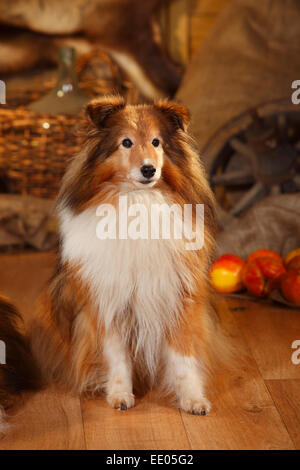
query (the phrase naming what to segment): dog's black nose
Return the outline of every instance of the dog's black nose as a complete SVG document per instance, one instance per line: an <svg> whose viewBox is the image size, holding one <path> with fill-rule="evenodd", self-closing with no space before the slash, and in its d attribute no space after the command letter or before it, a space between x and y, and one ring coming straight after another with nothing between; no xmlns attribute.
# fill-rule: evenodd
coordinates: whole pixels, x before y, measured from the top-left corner
<svg viewBox="0 0 300 470"><path fill-rule="evenodd" d="M155 167L152 165L143 165L140 170L142 174L144 177L149 179L153 177L156 171Z"/></svg>

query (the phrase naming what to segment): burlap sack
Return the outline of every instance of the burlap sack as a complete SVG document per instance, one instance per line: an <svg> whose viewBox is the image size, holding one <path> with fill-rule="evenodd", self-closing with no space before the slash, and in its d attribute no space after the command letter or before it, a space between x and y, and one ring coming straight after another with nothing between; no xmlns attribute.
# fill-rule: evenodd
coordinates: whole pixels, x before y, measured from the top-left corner
<svg viewBox="0 0 300 470"><path fill-rule="evenodd" d="M51 250L56 246L58 238L57 226L52 211L53 201L24 195L4 194L0 196L0 248L10 247L19 248L30 247L42 251Z"/></svg>
<svg viewBox="0 0 300 470"><path fill-rule="evenodd" d="M211 32L199 49L187 70L176 98L186 104L192 112L193 119L191 129L202 149L217 130L226 122L248 109L271 100L285 98L291 103L291 85L293 81L300 78L300 56L299 52L300 38L300 0L231 0L220 14ZM203 158L209 168L209 157L204 153Z"/></svg>
<svg viewBox="0 0 300 470"><path fill-rule="evenodd" d="M235 219L219 234L218 241L218 255L229 253L235 254L245 259L250 254L257 249L264 248L275 250L283 256L295 248L300 247L300 194L284 194L286 195L271 196L265 199L250 209L245 215Z"/></svg>

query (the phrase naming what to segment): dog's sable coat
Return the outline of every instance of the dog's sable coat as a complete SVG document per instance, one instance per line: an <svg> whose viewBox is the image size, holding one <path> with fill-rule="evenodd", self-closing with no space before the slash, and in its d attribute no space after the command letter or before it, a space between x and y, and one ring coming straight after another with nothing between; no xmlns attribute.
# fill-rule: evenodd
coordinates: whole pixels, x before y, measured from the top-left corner
<svg viewBox="0 0 300 470"><path fill-rule="evenodd" d="M158 385L165 391L175 395L181 408L192 413L205 414L211 407L205 395L205 378L212 365L212 352L219 351L217 331L211 306L211 296L208 278L208 268L214 250L215 228L214 200L192 140L186 131L190 115L184 106L168 102L146 105L130 106L120 97L107 97L90 103L87 107L86 126L83 130L85 140L81 153L74 158L64 178L57 202L57 208L60 224L60 246L57 268L42 297L41 304L30 330L31 348L44 382L59 382L79 393L95 393L104 389L108 402L113 408L126 409L134 406L134 390L142 385ZM119 195L126 195L130 203L141 203L150 208L152 204L205 204L205 222L204 247L198 251L186 251L183 240L172 239L142 240L99 240L96 236L96 208L103 203L113 204L116 209ZM2 370L1 395L5 394L5 370ZM20 384L16 389L29 388L26 384ZM16 367L24 367L20 360ZM29 368L30 378L35 376Z"/></svg>

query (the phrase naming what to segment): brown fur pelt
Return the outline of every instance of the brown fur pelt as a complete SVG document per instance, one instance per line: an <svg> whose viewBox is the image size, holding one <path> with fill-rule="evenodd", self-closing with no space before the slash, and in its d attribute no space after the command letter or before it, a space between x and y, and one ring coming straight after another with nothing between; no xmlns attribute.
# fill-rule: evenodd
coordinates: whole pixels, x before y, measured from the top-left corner
<svg viewBox="0 0 300 470"><path fill-rule="evenodd" d="M36 358L44 382L57 382L78 393L97 393L104 389L109 405L124 410L134 406L134 391L141 387L157 386L166 392L175 395L181 409L196 414L205 414L211 409L205 393L206 379L220 358L225 359L226 346L212 304L212 294L208 278L208 270L214 252L216 228L214 200L193 142L187 131L189 114L184 106L164 101L149 105L127 105L122 97L115 96L93 101L87 106L86 124L82 131L85 141L80 154L75 157L65 175L57 202L57 210L60 223L60 245L57 267L44 293L30 329L32 355ZM120 236L103 238L96 236L99 219L97 210L109 206L117 211L119 221L124 212L120 205L120 196L128 198L129 207L139 204L148 210L158 204L164 211L175 206L182 209L187 205L204 204L204 245L195 249L187 249L183 240L175 236L133 239ZM195 212L190 215L192 226L198 228Z"/></svg>
<svg viewBox="0 0 300 470"><path fill-rule="evenodd" d="M73 39L74 45L79 50L92 47L92 42L109 50L115 59L137 85L145 96L153 99L163 95L173 95L178 87L180 77L175 67L166 56L157 42L153 31L154 13L160 5L168 0L149 0L145 1L135 0L75 0L71 2L64 0L20 0L12 2L7 0L2 0L0 4L0 22L36 32L30 34L25 31L19 34L14 29L12 38L4 32L0 37L0 73L7 73L28 68L40 62L56 60L54 51L58 44L70 43L70 35L81 33L87 38ZM54 42L49 35L54 35ZM65 40L61 35L67 36Z"/></svg>
<svg viewBox="0 0 300 470"><path fill-rule="evenodd" d="M4 409L12 408L20 398L20 393L26 391L32 391L40 389L42 385L41 375L36 362L32 355L29 342L29 338L24 334L23 324L21 316L15 307L4 297L0 295L0 335L1 345L5 346L4 354L5 358L5 363L0 363L0 433L6 428L6 424L3 419Z"/></svg>

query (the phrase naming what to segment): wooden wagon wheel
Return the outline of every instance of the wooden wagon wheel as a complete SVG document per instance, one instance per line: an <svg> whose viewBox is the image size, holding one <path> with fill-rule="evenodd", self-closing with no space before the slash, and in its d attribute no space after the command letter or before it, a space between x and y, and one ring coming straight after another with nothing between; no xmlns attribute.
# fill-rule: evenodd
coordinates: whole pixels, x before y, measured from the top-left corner
<svg viewBox="0 0 300 470"><path fill-rule="evenodd" d="M234 120L234 131L230 136L215 157L210 168L210 183L215 190L221 186L229 191L239 189L238 196L229 209L230 215L237 216L248 210L254 204L267 195L300 191L300 111L279 111L266 116L262 116L259 109L253 109L242 114L243 120L246 113L248 122L247 126L239 130L237 119Z"/></svg>

